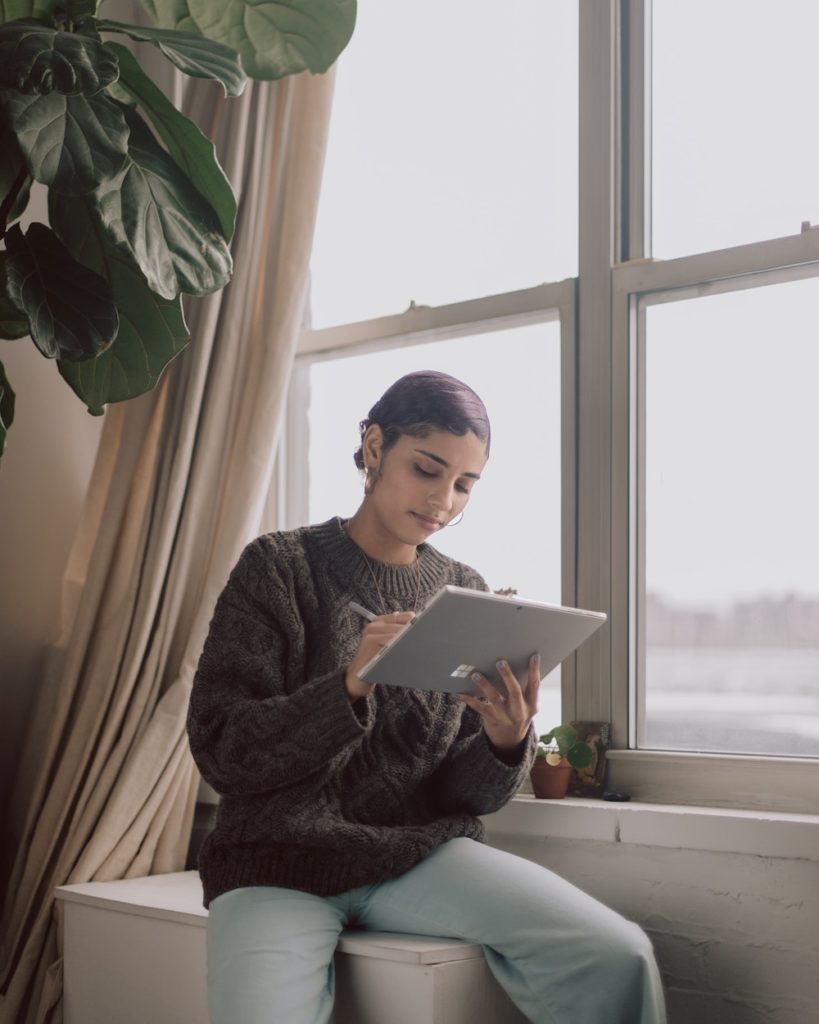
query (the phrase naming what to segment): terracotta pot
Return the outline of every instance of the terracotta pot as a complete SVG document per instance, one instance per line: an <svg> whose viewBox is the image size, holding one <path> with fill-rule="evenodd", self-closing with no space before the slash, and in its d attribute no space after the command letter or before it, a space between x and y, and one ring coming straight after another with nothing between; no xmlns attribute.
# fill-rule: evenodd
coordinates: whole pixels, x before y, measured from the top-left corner
<svg viewBox="0 0 819 1024"><path fill-rule="evenodd" d="M565 797L573 769L568 763L553 766L546 763L545 759L539 758L533 762L530 774L533 790L536 798L551 799L561 799Z"/></svg>

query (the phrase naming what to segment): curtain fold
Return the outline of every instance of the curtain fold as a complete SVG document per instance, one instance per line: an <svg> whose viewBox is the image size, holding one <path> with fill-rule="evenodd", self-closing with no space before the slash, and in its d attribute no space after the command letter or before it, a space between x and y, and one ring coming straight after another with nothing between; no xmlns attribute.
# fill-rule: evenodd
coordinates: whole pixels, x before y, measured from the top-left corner
<svg viewBox="0 0 819 1024"><path fill-rule="evenodd" d="M187 85L182 109L213 137L239 199L232 282L223 292L188 305L192 342L150 394L108 410L84 512L64 577L59 637L48 654L12 800L12 828L19 840L4 911L0 957L0 1023L27 1024L61 1020L61 940L53 888L62 884L180 870L184 866L198 782L184 732L189 689L215 601L243 545L257 533L270 484L288 382L302 317L333 86L333 73L249 84L241 98L227 101L201 82Z"/></svg>

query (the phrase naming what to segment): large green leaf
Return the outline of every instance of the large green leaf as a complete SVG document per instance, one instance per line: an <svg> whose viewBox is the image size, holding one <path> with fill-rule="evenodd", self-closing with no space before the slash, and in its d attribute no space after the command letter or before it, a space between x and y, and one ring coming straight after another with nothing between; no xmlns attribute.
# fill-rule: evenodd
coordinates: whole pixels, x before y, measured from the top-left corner
<svg viewBox="0 0 819 1024"><path fill-rule="evenodd" d="M97 0L64 0L64 8L69 19L73 22L78 22L88 17L95 15L97 6Z"/></svg>
<svg viewBox="0 0 819 1024"><path fill-rule="evenodd" d="M145 28L113 21L99 20L97 26L98 31L123 33L136 40L154 43L178 68L190 76L217 80L221 82L227 95L240 95L246 85L247 77L242 70L237 53L223 44L196 34L174 30Z"/></svg>
<svg viewBox="0 0 819 1024"><path fill-rule="evenodd" d="M141 0L143 6L148 12L156 24L166 28L200 34L196 25L189 12L187 0Z"/></svg>
<svg viewBox="0 0 819 1024"><path fill-rule="evenodd" d="M24 19L0 26L0 87L16 89L27 94L56 92L72 95L93 95L118 78L117 59L96 36L80 32L68 32L46 25L35 19Z"/></svg>
<svg viewBox="0 0 819 1024"><path fill-rule="evenodd" d="M2 363L0 363L0 456L5 451L7 432L14 418L15 396L7 377Z"/></svg>
<svg viewBox="0 0 819 1024"><path fill-rule="evenodd" d="M5 23L14 20L27 17L36 17L48 20L53 14L57 8L65 6L62 0L0 0L0 23Z"/></svg>
<svg viewBox="0 0 819 1024"><path fill-rule="evenodd" d="M128 128L120 108L102 93L92 96L68 96L57 93L30 96L7 90L1 94L10 123L33 177L58 192L69 195L87 194L121 171L127 157Z"/></svg>
<svg viewBox="0 0 819 1024"><path fill-rule="evenodd" d="M21 186L18 191L6 214L6 202L19 177L26 169L25 161L13 133L5 121L0 120L0 177L0 207L5 215L0 217L0 229L18 219L27 206L30 192L31 177L26 173Z"/></svg>
<svg viewBox="0 0 819 1024"><path fill-rule="evenodd" d="M139 104L144 114L148 116L170 154L198 191L209 203L217 215L222 233L229 242L233 234L236 212L236 201L230 184L217 160L213 144L190 119L181 114L143 71L129 50L118 44L110 43L119 58L121 75L118 85L126 90Z"/></svg>
<svg viewBox="0 0 819 1024"><path fill-rule="evenodd" d="M0 251L0 338L8 340L18 339L29 334L28 318L13 304L6 291L8 253Z"/></svg>
<svg viewBox="0 0 819 1024"><path fill-rule="evenodd" d="M27 318L21 316L20 312L5 294L0 294L0 339L13 340L27 336L29 332L29 327Z"/></svg>
<svg viewBox="0 0 819 1024"><path fill-rule="evenodd" d="M7 293L13 304L27 315L31 337L42 353L49 358L76 360L92 358L109 346L117 334L118 318L108 282L76 261L51 229L39 223L33 223L25 236L16 224L6 234L7 256Z"/></svg>
<svg viewBox="0 0 819 1024"><path fill-rule="evenodd" d="M105 352L93 359L80 362L57 362L60 373L93 414L101 414L106 403L130 399L153 388L165 367L187 344L189 337L183 314L181 297L171 300L163 299L150 290L138 269L109 243L101 233L88 197L69 198L51 195L49 205L51 224L79 261L109 279L120 318L120 327L115 341Z"/></svg>
<svg viewBox="0 0 819 1024"><path fill-rule="evenodd" d="M139 266L151 289L165 298L174 298L180 291L200 295L217 291L228 282L232 268L232 260L216 214L165 150L161 147L139 115L128 108L121 108L130 128L129 155L125 168L117 177L103 184L91 197L99 212L100 220L109 236Z"/></svg>
<svg viewBox="0 0 819 1024"><path fill-rule="evenodd" d="M133 107L137 105L136 101L132 93L123 86L120 80L109 85L106 90L107 95L118 102L119 104ZM116 44L108 44L113 47Z"/></svg>
<svg viewBox="0 0 819 1024"><path fill-rule="evenodd" d="M162 27L195 31L208 38L220 41L238 52L245 70L250 77L258 79L275 79L307 70L316 73L324 72L333 64L350 39L356 21L356 0L142 0L143 4Z"/></svg>

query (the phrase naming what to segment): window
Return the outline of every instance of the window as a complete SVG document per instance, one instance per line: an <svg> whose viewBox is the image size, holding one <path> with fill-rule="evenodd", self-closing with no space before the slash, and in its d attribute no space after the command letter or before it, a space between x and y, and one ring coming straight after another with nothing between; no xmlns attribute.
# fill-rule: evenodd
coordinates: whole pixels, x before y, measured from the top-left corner
<svg viewBox="0 0 819 1024"><path fill-rule="evenodd" d="M613 771L618 783L652 799L809 811L817 804L815 761L819 748L813 719L819 707L819 668L817 624L819 573L812 537L819 493L809 468L818 419L810 385L819 357L811 321L819 292L819 238L812 232L672 261L623 265L614 271L614 388L629 398L614 420L613 459L628 481L614 490L612 564L616 595L612 610L615 637L628 636L629 659L612 663L612 705L619 736L628 735L628 747L613 754Z"/></svg>
<svg viewBox="0 0 819 1024"><path fill-rule="evenodd" d="M819 33L819 9L813 0L785 0L774 7L766 0L686 0L653 0L653 78L652 99L654 255L666 258L797 233L803 220L819 221L819 138L811 128L815 89L815 42Z"/></svg>
<svg viewBox="0 0 819 1024"><path fill-rule="evenodd" d="M362 483L356 471L350 472L353 454L360 442L357 425L377 398L399 376L421 367L467 377L489 408L493 426L491 457L461 523L435 537L434 544L452 557L475 564L492 589L515 587L521 595L541 595L544 600L561 602L561 521L560 324L555 321L474 336L391 348L375 353L312 361L308 364L310 405L308 411L308 466L309 522L320 522L335 514L352 515L362 498ZM537 438L537 456L532 460L530 438ZM486 543L493 535L504 539L502 544ZM503 358L503 374L498 373L498 359Z"/></svg>
<svg viewBox="0 0 819 1024"><path fill-rule="evenodd" d="M530 580L516 538L546 540L535 586L565 602L608 612L608 624L562 666L562 717L612 721L609 785L649 800L813 812L819 803L819 611L819 566L814 535L819 509L813 451L818 422L811 391L817 378L816 312L819 308L819 230L802 223L819 215L819 152L807 128L813 4L787 0L770 19L768 4L629 0L547 5L515 4L507 26L484 4L363 6L357 39L342 60L313 266L313 329L304 332L292 392L287 458L296 469L309 459L310 479L287 475L287 524L325 517L358 500L351 456L357 436L336 437L327 415L327 386L334 388L333 421L355 424L384 384L411 366L441 365L481 388L499 432L517 387L531 388L536 409L526 427L526 458L512 463L515 479L528 480L535 464L544 495L511 528L496 522L489 473L466 519L440 546L484 571L493 588ZM350 469L344 488L334 480L331 500L319 492L338 461ZM400 68L396 35L411 40L412 68Z"/></svg>
<svg viewBox="0 0 819 1024"><path fill-rule="evenodd" d="M338 63L332 119L312 261L312 317L315 328L402 312L410 304L439 305L531 286L573 275L577 269L577 3L544 4L541 0L519 0L505 9L486 0L362 0L352 41Z"/></svg>
<svg viewBox="0 0 819 1024"><path fill-rule="evenodd" d="M647 306L642 356L645 378L643 425L644 477L642 525L645 541L641 624L645 653L637 727L638 745L649 748L819 757L819 559L804 556L816 548L815 526L819 520L819 474L812 471L819 419L814 386L819 377L819 352L813 320L819 305L819 278Z"/></svg>
<svg viewBox="0 0 819 1024"><path fill-rule="evenodd" d="M322 522L334 515L351 516L362 499L362 483L351 458L360 441L357 425L381 393L402 374L420 368L440 370L467 379L485 401L492 420L492 454L461 523L442 532L432 541L441 551L478 569L492 590L513 587L520 594L558 603L563 600L562 510L563 389L572 385L562 366L561 347L571 351L570 329L560 321L560 310L541 309L535 322L476 333L465 325L457 336L410 345L401 336L373 352L359 352L359 346L336 347L325 355L300 356L293 387L304 399L290 405L288 432L303 442L304 451L291 450L291 459L307 467L305 486L290 495L294 502L287 517L290 522ZM562 674L559 668L543 681L537 727L543 733L561 720Z"/></svg>

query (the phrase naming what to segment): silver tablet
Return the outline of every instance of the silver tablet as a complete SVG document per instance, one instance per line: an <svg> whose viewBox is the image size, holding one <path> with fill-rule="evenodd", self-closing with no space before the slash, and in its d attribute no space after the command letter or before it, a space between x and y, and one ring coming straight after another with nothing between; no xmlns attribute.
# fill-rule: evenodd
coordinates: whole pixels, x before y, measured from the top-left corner
<svg viewBox="0 0 819 1024"><path fill-rule="evenodd" d="M541 655L541 679L567 657L606 621L604 613L554 605L447 585L436 594L422 611L364 667L360 674L362 680L383 685L448 692L479 692L469 678L476 669L501 688L496 662L505 657L521 684L527 680L529 656L537 651Z"/></svg>

